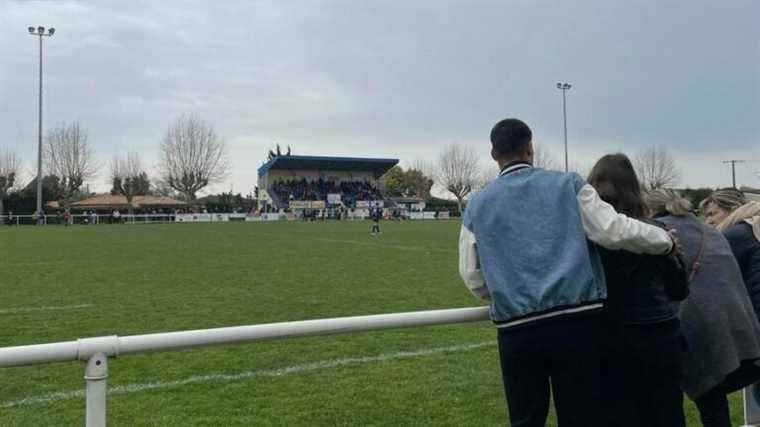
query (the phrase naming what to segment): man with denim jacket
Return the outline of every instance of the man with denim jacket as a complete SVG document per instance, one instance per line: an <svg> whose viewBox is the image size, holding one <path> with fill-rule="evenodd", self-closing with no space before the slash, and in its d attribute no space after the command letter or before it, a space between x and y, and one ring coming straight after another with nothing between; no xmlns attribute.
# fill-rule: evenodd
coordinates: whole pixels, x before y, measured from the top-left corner
<svg viewBox="0 0 760 427"><path fill-rule="evenodd" d="M474 296L490 302L491 317L497 328L502 374L512 427L544 426L547 417L551 388L560 427L590 427L602 425L602 411L600 407L600 315L606 295L605 279L597 246L655 255L669 253L674 247L671 237L666 231L619 214L599 197L596 191L577 174L548 171L533 167L532 131L519 119L505 119L495 125L491 133L491 155L501 168L500 176L471 198L464 216L460 237L459 273Z"/></svg>

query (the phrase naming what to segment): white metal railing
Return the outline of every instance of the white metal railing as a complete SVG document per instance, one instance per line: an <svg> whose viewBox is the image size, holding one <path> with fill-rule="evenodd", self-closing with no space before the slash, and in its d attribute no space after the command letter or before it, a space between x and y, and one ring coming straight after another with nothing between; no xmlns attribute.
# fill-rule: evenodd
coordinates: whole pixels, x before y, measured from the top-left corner
<svg viewBox="0 0 760 427"><path fill-rule="evenodd" d="M744 423L741 427L756 427L760 426L760 382L743 389L743 407Z"/></svg>
<svg viewBox="0 0 760 427"><path fill-rule="evenodd" d="M166 223L183 222L225 222L229 220L262 221L301 220L302 218L297 216L289 217L284 213L266 213L259 216L253 216L237 213L231 213L165 214L157 214L122 214L119 218L115 218L110 215L89 215L79 214L71 215L68 225L129 224ZM13 215L0 215L0 225L8 226L35 225L39 221L35 215ZM431 220L436 219L441 220L456 219L446 215L435 216L435 212L413 212L409 216L401 219L420 220ZM42 215L42 225L65 225L63 215ZM369 217L365 214L353 214L346 218L350 220L365 219ZM333 220L335 218L320 218Z"/></svg>
<svg viewBox="0 0 760 427"><path fill-rule="evenodd" d="M74 225L112 223L125 223L174 222L177 214L157 214L123 214L118 218L114 218L110 215L96 215L74 214L70 216L69 224ZM15 215L0 215L1 222L5 225L33 225L37 224L39 218L35 215ZM53 215L45 214L42 217L42 225L65 225L63 215Z"/></svg>
<svg viewBox="0 0 760 427"><path fill-rule="evenodd" d="M86 383L86 427L100 427L106 425L106 405L108 366L108 358L147 352L172 350L283 338L290 338L399 328L464 323L488 320L488 307L475 307L335 318L288 322L129 336L108 336L79 339L74 341L0 348L0 367L7 367L45 364L57 362L80 361L86 362L84 379ZM743 389L744 423L743 427L760 427L760 388L757 384Z"/></svg>
<svg viewBox="0 0 760 427"><path fill-rule="evenodd" d="M335 318L275 323L267 324L128 336L109 336L79 339L74 341L0 348L0 367L32 365L71 361L86 361L85 373L86 391L86 427L106 426L106 398L108 370L108 358L154 351L163 351L273 339L380 330L386 329L475 322L488 320L488 307L475 307Z"/></svg>

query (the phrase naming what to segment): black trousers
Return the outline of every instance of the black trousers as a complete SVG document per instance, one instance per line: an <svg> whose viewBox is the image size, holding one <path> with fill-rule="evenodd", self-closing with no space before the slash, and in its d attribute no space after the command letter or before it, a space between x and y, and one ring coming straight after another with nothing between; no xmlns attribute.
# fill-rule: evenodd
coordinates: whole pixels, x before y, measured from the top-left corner
<svg viewBox="0 0 760 427"><path fill-rule="evenodd" d="M717 388L706 393L695 400L695 403L699 411L701 424L705 427L732 427L730 416L730 410L726 392Z"/></svg>
<svg viewBox="0 0 760 427"><path fill-rule="evenodd" d="M556 319L542 324L503 329L499 329L498 338L501 367L511 427L544 427L547 418L550 399L550 386L560 427L602 427L604 418L600 406L601 393L600 364L600 316L593 314L581 318L565 319Z"/></svg>
<svg viewBox="0 0 760 427"><path fill-rule="evenodd" d="M695 403L700 413L700 417L703 427L731 427L730 413L727 395L733 392L741 389L760 380L760 367L756 366L754 361L749 360L742 361L740 367L735 371L727 375L722 383L696 399Z"/></svg>
<svg viewBox="0 0 760 427"><path fill-rule="evenodd" d="M645 427L684 427L683 396L680 386L681 364L681 354L683 343L678 318L666 322L644 325L626 326L618 330L619 334L606 336L603 360L604 406L607 418L606 426Z"/></svg>

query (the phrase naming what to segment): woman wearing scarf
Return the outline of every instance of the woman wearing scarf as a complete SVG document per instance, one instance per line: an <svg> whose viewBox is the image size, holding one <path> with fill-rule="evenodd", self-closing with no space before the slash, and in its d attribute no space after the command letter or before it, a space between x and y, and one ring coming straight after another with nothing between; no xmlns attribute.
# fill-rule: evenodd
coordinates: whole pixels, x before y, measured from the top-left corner
<svg viewBox="0 0 760 427"><path fill-rule="evenodd" d="M699 205L705 213L707 222L723 232L730 244L741 269L744 282L752 302L756 314L760 319L760 202L747 202L743 193L735 189L717 190Z"/></svg>
<svg viewBox="0 0 760 427"><path fill-rule="evenodd" d="M677 230L684 248L683 258L690 278L690 296L680 304L679 316L683 334L688 344L688 351L683 353L683 376L680 387L696 403L704 427L731 427L727 394L760 380L760 369L753 363L760 359L760 326L742 279L742 274L732 253L732 249L720 231L701 223L691 212L691 204L674 191L659 189L650 192L644 197L649 210L656 219Z"/></svg>

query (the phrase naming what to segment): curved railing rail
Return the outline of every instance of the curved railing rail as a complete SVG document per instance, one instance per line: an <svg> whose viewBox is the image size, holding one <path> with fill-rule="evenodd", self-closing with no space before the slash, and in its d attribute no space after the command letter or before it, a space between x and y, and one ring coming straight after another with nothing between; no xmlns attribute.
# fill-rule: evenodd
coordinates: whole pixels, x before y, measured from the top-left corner
<svg viewBox="0 0 760 427"><path fill-rule="evenodd" d="M0 348L0 367L32 365L71 361L86 361L85 375L86 385L86 423L87 427L106 426L106 382L108 374L108 358L147 352L164 351L274 339L334 334L389 329L475 322L488 320L488 307L464 308L346 317L287 322L175 332L128 336L109 336L79 339L74 341Z"/></svg>
<svg viewBox="0 0 760 427"><path fill-rule="evenodd" d="M475 307L335 318L287 322L129 336L109 336L79 339L74 341L0 348L0 367L32 365L71 361L86 361L85 375L86 387L86 427L106 426L106 382L108 375L108 358L140 353L164 351L274 339L335 334L401 328L464 323L488 320L488 307ZM757 427L760 422L760 388L756 385L743 390L745 427Z"/></svg>

